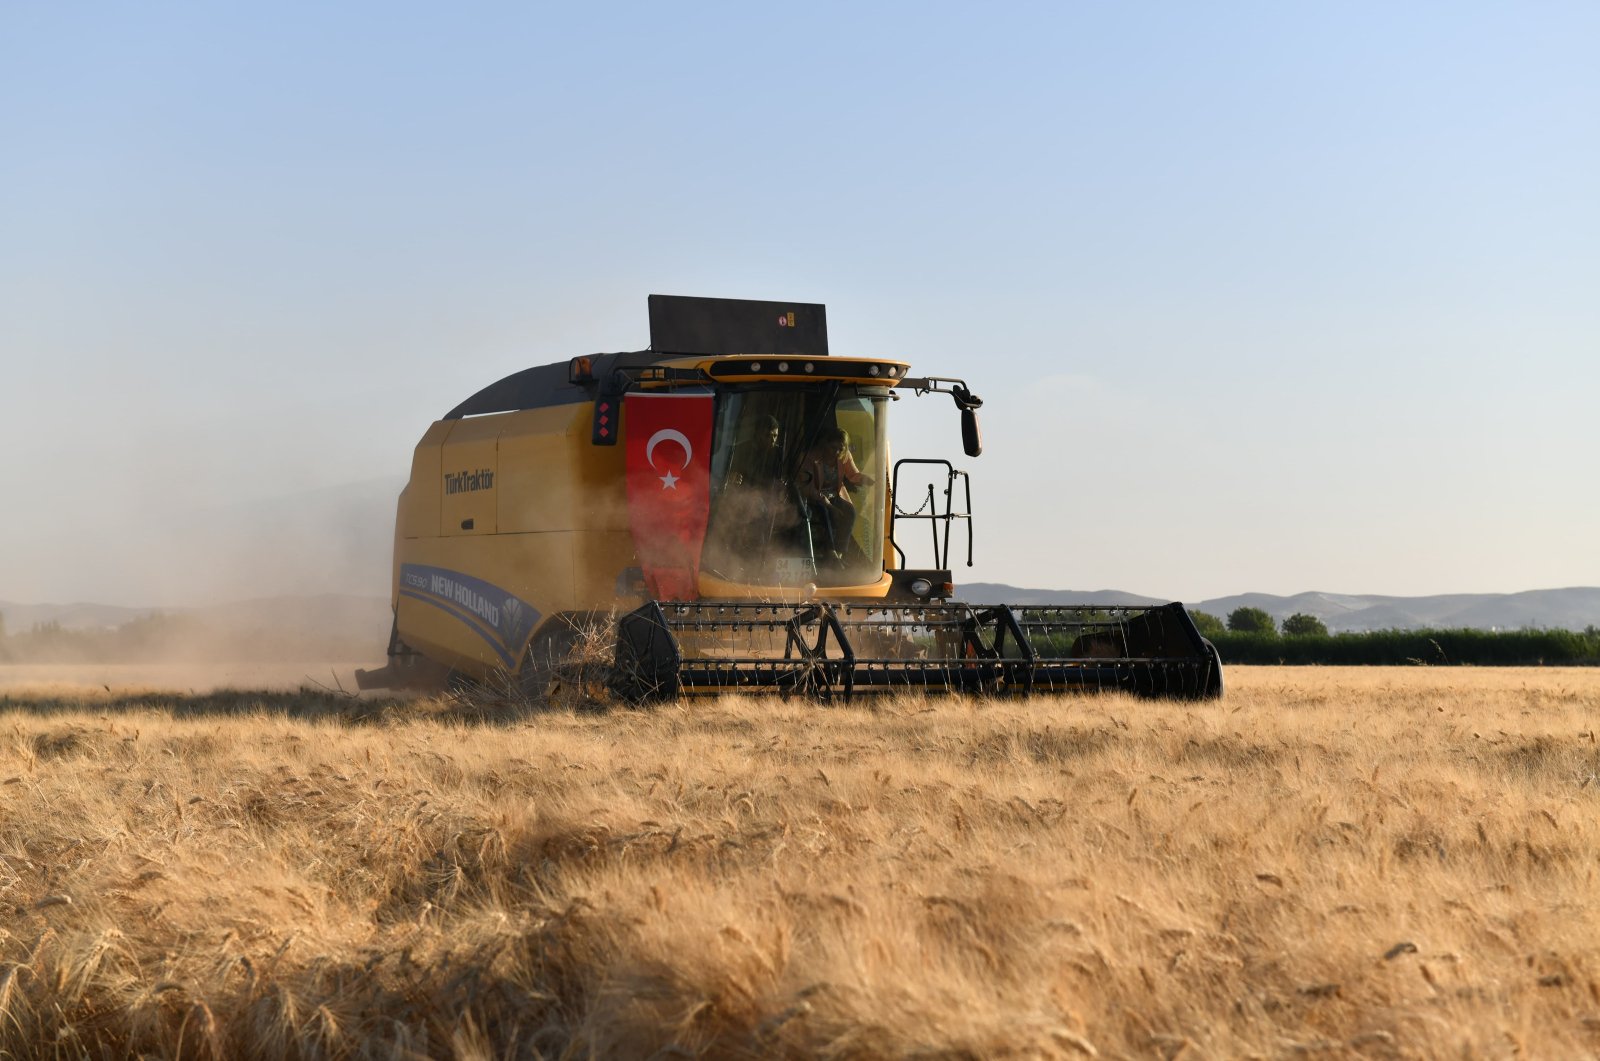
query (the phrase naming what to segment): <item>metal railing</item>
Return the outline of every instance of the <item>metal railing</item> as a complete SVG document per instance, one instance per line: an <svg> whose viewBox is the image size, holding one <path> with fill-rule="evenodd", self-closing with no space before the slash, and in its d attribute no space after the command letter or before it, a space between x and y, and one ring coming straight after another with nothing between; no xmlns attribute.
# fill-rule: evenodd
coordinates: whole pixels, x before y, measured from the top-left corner
<svg viewBox="0 0 1600 1061"><path fill-rule="evenodd" d="M973 566L973 543L970 478L968 473L955 469L949 461L940 459L905 458L895 462L891 482L891 496L893 507L891 515L890 542L899 559L901 567L906 567L906 553L895 535L901 520L929 521L935 569L949 570L951 525L960 520L967 530L967 566ZM902 468L908 465L942 466L946 471L942 511L934 482L927 483L927 493L916 510L906 512L901 505L900 479ZM961 487L962 510L955 509L958 481Z"/></svg>

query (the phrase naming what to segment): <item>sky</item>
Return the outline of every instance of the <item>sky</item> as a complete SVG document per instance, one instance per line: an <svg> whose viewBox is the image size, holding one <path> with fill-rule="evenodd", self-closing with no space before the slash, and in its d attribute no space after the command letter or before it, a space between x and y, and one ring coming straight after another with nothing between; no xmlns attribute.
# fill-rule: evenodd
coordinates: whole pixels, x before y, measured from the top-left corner
<svg viewBox="0 0 1600 1061"><path fill-rule="evenodd" d="M0 600L173 605L315 589L386 594L392 499L427 424L480 386L525 366L648 344L645 296L658 293L825 302L833 353L902 357L918 372L965 378L983 399L984 456L962 458L955 410L942 398L894 406L895 455L948 456L973 475L977 563L957 578L1196 600L1245 591L1425 594L1600 585L1600 296L1600 6L1586 3L840 4L153 4L0 4L0 588Z"/></svg>

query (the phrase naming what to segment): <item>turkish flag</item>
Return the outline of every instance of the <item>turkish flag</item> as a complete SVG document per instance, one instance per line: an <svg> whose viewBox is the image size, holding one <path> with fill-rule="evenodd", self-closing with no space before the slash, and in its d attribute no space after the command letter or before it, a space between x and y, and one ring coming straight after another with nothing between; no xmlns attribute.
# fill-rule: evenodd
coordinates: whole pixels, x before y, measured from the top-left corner
<svg viewBox="0 0 1600 1061"><path fill-rule="evenodd" d="M692 600L698 598L697 573L709 515L712 429L712 396L635 393L625 396L626 479L630 522L638 560L652 596L662 600Z"/></svg>

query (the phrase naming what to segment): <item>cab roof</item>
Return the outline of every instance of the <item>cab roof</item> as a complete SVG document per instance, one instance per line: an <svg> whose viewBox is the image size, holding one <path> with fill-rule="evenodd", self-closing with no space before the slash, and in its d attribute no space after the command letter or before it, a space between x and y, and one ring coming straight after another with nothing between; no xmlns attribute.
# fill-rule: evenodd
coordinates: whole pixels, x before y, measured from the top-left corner
<svg viewBox="0 0 1600 1061"><path fill-rule="evenodd" d="M617 370L639 369L671 362L694 364L725 357L814 359L828 357L826 310L823 304L677 296L653 294L647 298L651 341L647 350L590 355L591 379L606 380ZM472 395L445 415L446 419L576 403L593 399L595 383L575 382L568 362L532 367L506 376Z"/></svg>

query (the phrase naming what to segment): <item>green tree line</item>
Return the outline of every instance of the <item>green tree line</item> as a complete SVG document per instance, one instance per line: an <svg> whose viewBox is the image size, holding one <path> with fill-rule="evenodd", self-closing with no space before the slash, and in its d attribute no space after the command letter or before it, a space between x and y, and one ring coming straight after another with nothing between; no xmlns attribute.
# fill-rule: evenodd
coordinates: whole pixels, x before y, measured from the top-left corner
<svg viewBox="0 0 1600 1061"><path fill-rule="evenodd" d="M1192 613L1202 634L1214 642L1225 663L1264 664L1389 665L1600 665L1600 628L1592 625L1581 631L1550 629L1495 631L1467 628L1430 630L1385 630L1332 634L1317 617L1298 614L1285 620L1281 629L1267 612L1254 608L1240 608L1229 614L1227 622L1201 611Z"/></svg>

